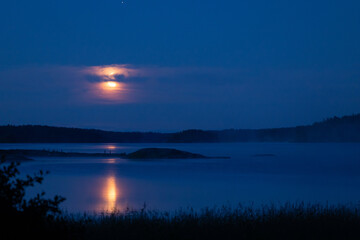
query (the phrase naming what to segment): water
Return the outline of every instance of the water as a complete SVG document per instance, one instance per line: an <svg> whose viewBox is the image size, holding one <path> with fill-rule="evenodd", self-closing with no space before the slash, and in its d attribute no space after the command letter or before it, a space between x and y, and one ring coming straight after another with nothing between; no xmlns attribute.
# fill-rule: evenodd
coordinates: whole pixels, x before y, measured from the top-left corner
<svg viewBox="0 0 360 240"><path fill-rule="evenodd" d="M24 162L20 167L21 174L30 174L41 169L52 172L45 177L44 183L31 190L29 194L44 190L49 197L58 194L68 198L61 206L69 212L91 212L104 210L134 208L139 209L146 203L148 209L174 210L189 207L198 208L226 205L279 203L289 201L299 201L339 203L357 203L360 198L360 144L346 143L217 143L214 144L0 144L0 149L36 149L59 150L70 152L131 152L144 147L162 147L173 148L211 156L230 156L230 159L190 159L142 161L132 161L114 158L36 158L31 162Z"/></svg>

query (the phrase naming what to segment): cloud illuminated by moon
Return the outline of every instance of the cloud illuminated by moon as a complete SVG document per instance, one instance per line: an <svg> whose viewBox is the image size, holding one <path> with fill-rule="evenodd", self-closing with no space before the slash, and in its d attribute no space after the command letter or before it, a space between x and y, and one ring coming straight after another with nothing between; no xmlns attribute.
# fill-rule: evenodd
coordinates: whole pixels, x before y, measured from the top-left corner
<svg viewBox="0 0 360 240"><path fill-rule="evenodd" d="M193 92L200 87L191 81L189 76L194 75L204 78L206 74L208 78L210 72L212 77L217 74L222 74L222 71L218 71L213 69L191 68L176 68L148 66L136 66L124 64L111 64L113 65L91 66L81 68L81 74L85 76L87 89L85 94L83 100L87 102L105 104L118 104L134 102L161 101L182 101L188 98L178 98L176 93L182 88L190 95L197 97L198 95ZM173 79L183 83L197 86L188 88L184 85L174 87L175 85Z"/></svg>
<svg viewBox="0 0 360 240"><path fill-rule="evenodd" d="M95 77L95 81L89 82L90 94L89 98L96 98L104 100L109 103L129 102L131 98L129 93L130 83L125 83L124 80L137 75L139 70L131 68L127 65L121 65L113 64L115 65L93 66L84 68L82 72L90 76Z"/></svg>
<svg viewBox="0 0 360 240"><path fill-rule="evenodd" d="M122 65L114 64L114 65L94 66L85 68L84 71L87 74L96 76L102 79L103 81L116 80L119 76L127 78L133 76L137 74L138 70L134 69L131 68L126 65Z"/></svg>
<svg viewBox="0 0 360 240"><path fill-rule="evenodd" d="M126 64L114 64L110 65L86 66L60 66L26 67L5 71L0 71L0 86L2 81L7 83L0 88L7 90L0 96L5 96L11 92L28 91L35 85L41 86L42 94L34 94L34 89L30 92L34 95L26 94L30 97L28 101L21 101L21 104L30 104L35 99L39 99L36 105L46 105L50 103L57 105L67 104L72 105L81 104L113 104L173 102L196 101L203 99L209 85L209 81L216 79L222 79L225 75L223 71L217 71L213 69L189 68L179 68L152 66L138 66ZM59 102L57 96L62 96L63 101ZM212 92L208 98L215 99ZM18 97L13 100L15 102L19 101ZM198 94L200 90L205 93ZM46 95L46 100L41 98Z"/></svg>

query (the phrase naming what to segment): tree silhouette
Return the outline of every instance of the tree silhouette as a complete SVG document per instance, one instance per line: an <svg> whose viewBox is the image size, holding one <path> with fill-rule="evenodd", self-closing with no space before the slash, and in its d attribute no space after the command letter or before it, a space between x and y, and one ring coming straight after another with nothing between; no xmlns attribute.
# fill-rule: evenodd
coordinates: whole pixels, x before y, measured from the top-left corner
<svg viewBox="0 0 360 240"><path fill-rule="evenodd" d="M32 176L28 175L23 179L19 178L20 173L18 169L19 163L15 162L5 162L5 155L2 155L0 163L0 216L1 220L2 236L7 235L13 239L19 236L20 234L40 232L44 233L47 225L59 214L62 213L58 205L66 199L58 195L51 199L44 198L45 193L43 192L38 194L32 198L26 198L25 194L27 187L32 187L36 184L41 184L47 172L40 171Z"/></svg>

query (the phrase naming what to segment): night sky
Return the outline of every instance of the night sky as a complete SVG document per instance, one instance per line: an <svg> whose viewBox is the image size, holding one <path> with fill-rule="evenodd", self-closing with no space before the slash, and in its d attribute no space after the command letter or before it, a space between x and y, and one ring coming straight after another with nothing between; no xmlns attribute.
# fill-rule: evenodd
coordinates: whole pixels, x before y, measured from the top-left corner
<svg viewBox="0 0 360 240"><path fill-rule="evenodd" d="M336 115L341 116L360 112L360 0L273 0L231 1L109 0L97 1L53 0L3 0L0 6L0 124L35 124L115 130L136 130L173 131L193 128L208 129L281 127L312 123Z"/></svg>

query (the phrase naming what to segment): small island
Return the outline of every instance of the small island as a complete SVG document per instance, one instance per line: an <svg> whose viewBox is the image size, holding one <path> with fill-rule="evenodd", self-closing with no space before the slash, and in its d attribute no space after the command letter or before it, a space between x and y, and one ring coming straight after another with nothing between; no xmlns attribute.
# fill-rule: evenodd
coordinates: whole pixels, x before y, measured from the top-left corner
<svg viewBox="0 0 360 240"><path fill-rule="evenodd" d="M219 158L230 158L228 157L210 157L199 154L168 148L144 148L139 150L132 153L126 155L125 158L130 159L200 159Z"/></svg>
<svg viewBox="0 0 360 240"><path fill-rule="evenodd" d="M219 158L224 159L230 157L211 157L185 151L175 149L167 148L144 148L128 154L126 153L90 153L68 152L59 151L39 150L26 150L22 149L6 150L0 150L1 159L3 159L6 161L32 161L31 157L106 157L127 159L134 160L159 159L206 159Z"/></svg>

